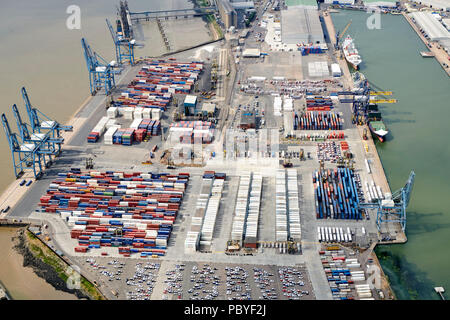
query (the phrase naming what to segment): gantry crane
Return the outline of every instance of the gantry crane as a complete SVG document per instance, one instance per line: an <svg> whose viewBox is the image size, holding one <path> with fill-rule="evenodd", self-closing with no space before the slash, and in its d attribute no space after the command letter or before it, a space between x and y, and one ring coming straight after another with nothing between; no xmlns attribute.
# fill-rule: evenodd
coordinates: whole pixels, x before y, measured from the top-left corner
<svg viewBox="0 0 450 320"><path fill-rule="evenodd" d="M415 178L415 172L412 170L404 187L394 192L391 197L381 200L376 203L359 203L358 206L360 210L369 209L377 209L377 227L380 232L382 224L387 222L400 223L403 231L405 231L407 218L406 217L406 208L408 207L413 186Z"/></svg>
<svg viewBox="0 0 450 320"><path fill-rule="evenodd" d="M340 41L350 26L352 22L352 20L351 19L340 33L339 30L336 34L336 41L335 46L336 50L339 50L340 48Z"/></svg>
<svg viewBox="0 0 450 320"><path fill-rule="evenodd" d="M23 174L26 168L31 168L36 179L41 178L43 171L43 163L45 167L49 166L52 161L52 156L57 156L61 150L61 144L65 141L60 135L60 131L72 131L74 127L61 125L57 122L52 120L31 105L26 89L22 88L21 92L30 121L30 125L23 121L18 109L15 104L11 107L16 121L20 136L12 132L5 114L2 114L1 119L11 151L15 177L18 178Z"/></svg>
<svg viewBox="0 0 450 320"><path fill-rule="evenodd" d="M42 154L38 153L39 145L32 143L27 143L23 141L19 142L19 137L18 139L17 134L12 132L6 117L4 112L1 117L2 122L9 145L11 150L14 173L16 178L20 178L23 174L26 168L31 168L33 171L35 179L39 179L43 174L41 161L42 159Z"/></svg>
<svg viewBox="0 0 450 320"><path fill-rule="evenodd" d="M107 18L106 20L107 25L112 37L115 46L116 58L119 65L121 65L127 61L131 64L129 65L134 65L135 61L134 53L134 49L136 45L136 40L134 39L126 38L123 33L120 20L117 20L117 28L116 32Z"/></svg>
<svg viewBox="0 0 450 320"><path fill-rule="evenodd" d="M124 1L120 1L120 7L118 10L118 14L122 23L121 22L121 27L124 37L128 39L132 39L133 37L133 32L131 18L129 10L127 1L126 0Z"/></svg>
<svg viewBox="0 0 450 320"><path fill-rule="evenodd" d="M31 127L30 125L22 121L22 118L16 105L14 104L12 107L13 113L16 119L17 128L19 129L20 136L22 140L26 143L33 143L39 146L39 153L43 155L45 167L48 167L52 162L52 156L58 156L61 151L61 146L65 140L53 131L40 132L36 132L30 133L29 127ZM53 133L56 137L52 137ZM46 156L49 160L47 162ZM55 122L56 126L59 125Z"/></svg>
<svg viewBox="0 0 450 320"><path fill-rule="evenodd" d="M73 130L73 126L63 125L53 120L32 106L25 87L22 87L21 91L24 102L29 118L33 134L42 134L40 133L48 134L48 141L53 144L53 146L56 151L56 155L60 153L61 149L61 144L63 144L64 140L61 136L61 131L69 132Z"/></svg>
<svg viewBox="0 0 450 320"><path fill-rule="evenodd" d="M113 70L117 63L113 61L109 63L99 55L91 49L89 45L86 40L82 37L81 41L84 54L89 74L90 85L90 89L91 95L95 95L99 90L104 89L106 95L109 95L111 91L115 86L114 70Z"/></svg>
<svg viewBox="0 0 450 320"><path fill-rule="evenodd" d="M40 151L44 151L44 146L47 147L49 152L40 152L42 155L42 159L44 162L44 166L47 167L51 164L52 159L51 158L51 154L55 152L51 149L52 145L50 143L48 134L40 133L36 133L30 134L26 123L22 121L22 119L15 103L12 107L13 113L16 119L17 128L18 128L21 139L24 143L30 144L34 144L40 147ZM49 158L47 163L46 156Z"/></svg>

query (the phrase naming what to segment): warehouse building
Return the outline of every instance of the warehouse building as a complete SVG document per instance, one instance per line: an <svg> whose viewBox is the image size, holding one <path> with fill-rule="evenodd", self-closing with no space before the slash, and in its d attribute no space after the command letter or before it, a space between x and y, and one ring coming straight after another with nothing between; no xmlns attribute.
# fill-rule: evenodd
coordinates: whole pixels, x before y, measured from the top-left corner
<svg viewBox="0 0 450 320"><path fill-rule="evenodd" d="M256 118L254 114L249 112L247 113L242 113L240 121L239 128L244 129L242 130L253 129L256 127Z"/></svg>
<svg viewBox="0 0 450 320"><path fill-rule="evenodd" d="M440 40L439 42L442 47L447 53L449 56L450 54L450 39L446 39L444 40Z"/></svg>
<svg viewBox="0 0 450 320"><path fill-rule="evenodd" d="M432 8L445 11L450 11L450 1L446 0L411 0L414 2L431 7Z"/></svg>
<svg viewBox="0 0 450 320"><path fill-rule="evenodd" d="M450 30L450 18L444 18L446 19L442 19L442 23L446 28L449 32Z"/></svg>
<svg viewBox="0 0 450 320"><path fill-rule="evenodd" d="M429 12L414 12L410 14L410 15L418 25L429 38L429 40L434 41L438 41L443 40L450 39L450 33L433 15Z"/></svg>
<svg viewBox="0 0 450 320"><path fill-rule="evenodd" d="M247 10L254 9L255 7L254 2L252 1L232 1L231 3L232 7L236 10Z"/></svg>
<svg viewBox="0 0 450 320"><path fill-rule="evenodd" d="M248 48L243 50L242 56L246 58L256 58L260 57L260 50L257 48Z"/></svg>
<svg viewBox="0 0 450 320"><path fill-rule="evenodd" d="M281 39L284 44L320 44L325 43L323 32L317 9L312 9L294 6L296 7L290 7L286 10L281 11Z"/></svg>
<svg viewBox="0 0 450 320"><path fill-rule="evenodd" d="M217 2L218 10L219 8L219 13L224 24L227 29L231 27L237 27L237 14L230 2L227 0L218 0Z"/></svg>

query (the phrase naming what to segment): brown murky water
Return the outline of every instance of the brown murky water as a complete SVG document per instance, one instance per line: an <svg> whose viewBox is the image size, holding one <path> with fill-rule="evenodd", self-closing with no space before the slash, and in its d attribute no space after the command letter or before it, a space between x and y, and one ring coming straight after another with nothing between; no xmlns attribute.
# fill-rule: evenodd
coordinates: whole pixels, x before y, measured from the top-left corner
<svg viewBox="0 0 450 320"><path fill-rule="evenodd" d="M0 108L1 113L6 113L12 132L18 132L11 108L16 103L24 121L29 122L20 91L22 86L26 86L32 105L48 116L62 123L67 122L85 99L89 96L89 80L84 57L81 46L81 38L85 37L93 50L99 54L107 61L115 60L114 45L105 21L107 17L114 26L116 15L116 8L119 4L119 0L97 0L93 1L83 0L75 1L81 12L81 30L68 30L65 23L69 16L66 12L67 7L75 2L66 0L20 0L18 1L2 1L0 15L0 95L1 99ZM163 23L172 46L172 51L210 40L207 28L201 18L187 20L170 20ZM155 22L146 22L135 28L135 36L138 41L145 41L145 47L136 51L136 56L157 56L166 52L161 35L158 30ZM189 0L128 0L130 12L139 12L152 10L179 9L190 8L194 5ZM14 178L10 150L2 129L0 136L0 192L4 190Z"/></svg>
<svg viewBox="0 0 450 320"><path fill-rule="evenodd" d="M23 256L14 250L11 239L16 233L18 229L11 227L0 227L0 254L1 260L0 275L0 279L7 289L12 298L18 300L36 300L40 299L49 300L77 300L76 296L56 289L34 273L33 269L29 267L23 267Z"/></svg>

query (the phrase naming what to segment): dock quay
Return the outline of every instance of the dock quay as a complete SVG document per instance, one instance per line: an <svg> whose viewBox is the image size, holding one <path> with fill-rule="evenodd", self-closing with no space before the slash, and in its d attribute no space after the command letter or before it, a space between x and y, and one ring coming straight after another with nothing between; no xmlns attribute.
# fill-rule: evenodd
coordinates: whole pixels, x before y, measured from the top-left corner
<svg viewBox="0 0 450 320"><path fill-rule="evenodd" d="M411 26L426 46L430 52L434 55L435 58L441 66L448 76L450 76L450 68L444 66L446 65L443 64L449 64L450 60L448 60L449 55L441 48L438 48L438 44L431 42L433 41L428 41L420 31L416 24L412 21L411 17L406 13L402 11L402 15Z"/></svg>
<svg viewBox="0 0 450 320"><path fill-rule="evenodd" d="M199 296L203 299L273 299L318 300L393 299L387 281L379 288L368 287L371 267L379 264L373 252L377 244L404 243L407 239L400 223L380 219L380 213L385 214L386 202L398 211L398 203L388 197L393 196L373 140L363 138L367 126L352 124L352 104L346 99L353 87L350 69L338 50L334 49L335 30L329 13L311 12L311 25L323 17L328 49L307 51L271 49L272 26L283 16L277 11L268 12L268 0L256 7L256 18L247 37L230 32L220 41L159 57L139 59L135 65L125 64L108 96L101 89L82 104L68 124L74 130L62 133L64 141L61 153L38 181L29 172L13 183L0 198L1 209L9 207L0 218L45 225L52 250L62 255L67 263L77 265L108 299L189 299ZM206 286L207 295L191 282L202 270L212 275L214 286ZM143 275L153 280L145 286L145 293L139 291L136 284ZM343 76L332 76L327 67L338 63ZM239 41L252 50L245 54L236 48ZM242 279L241 289L230 282L230 276ZM28 186L21 185L23 179L34 181ZM261 290L261 283L266 284L267 290Z"/></svg>

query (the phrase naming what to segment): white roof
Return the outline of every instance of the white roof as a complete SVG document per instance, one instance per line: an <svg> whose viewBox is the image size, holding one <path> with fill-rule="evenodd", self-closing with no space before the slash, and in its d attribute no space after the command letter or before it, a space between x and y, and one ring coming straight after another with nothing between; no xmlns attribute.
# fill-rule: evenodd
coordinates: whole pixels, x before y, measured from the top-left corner
<svg viewBox="0 0 450 320"><path fill-rule="evenodd" d="M332 73L333 72L341 72L341 70L339 64L333 63L335 64L331 64Z"/></svg>
<svg viewBox="0 0 450 320"><path fill-rule="evenodd" d="M243 51L243 56L246 57L259 57L260 55L260 50L256 48L248 48Z"/></svg>
<svg viewBox="0 0 450 320"><path fill-rule="evenodd" d="M297 44L301 43L306 44L319 42L324 44L324 37L322 28L317 9L309 9L302 7L291 7L287 10L281 10L281 34L282 42L286 44Z"/></svg>
<svg viewBox="0 0 450 320"><path fill-rule="evenodd" d="M187 95L184 102L190 104L195 104L197 100L197 96L191 95Z"/></svg>
<svg viewBox="0 0 450 320"><path fill-rule="evenodd" d="M446 18L442 19L442 21L443 25L448 29L446 30L450 30L450 18Z"/></svg>
<svg viewBox="0 0 450 320"><path fill-rule="evenodd" d="M372 6L381 7L381 6L388 7L396 7L396 0L374 0L365 0L363 4L367 7L374 7Z"/></svg>
<svg viewBox="0 0 450 320"><path fill-rule="evenodd" d="M409 15L414 18L416 22L424 31L430 38L430 40L434 41L446 39L450 39L450 32L429 12L414 12Z"/></svg>
<svg viewBox="0 0 450 320"><path fill-rule="evenodd" d="M417 3L419 3L419 2L425 5L430 6L434 8L441 9L445 10L450 9L450 1L446 0L411 0Z"/></svg>

